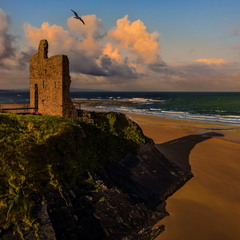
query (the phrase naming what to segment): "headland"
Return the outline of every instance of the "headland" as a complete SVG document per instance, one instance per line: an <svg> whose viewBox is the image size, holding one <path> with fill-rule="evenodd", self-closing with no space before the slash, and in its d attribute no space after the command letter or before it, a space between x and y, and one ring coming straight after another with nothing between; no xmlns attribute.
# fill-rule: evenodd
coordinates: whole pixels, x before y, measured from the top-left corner
<svg viewBox="0 0 240 240"><path fill-rule="evenodd" d="M43 239L52 240L81 238L86 239L143 240L154 239L164 230L164 225L155 225L168 214L165 208L165 200L186 183L192 176L189 171L185 171L167 159L158 150L151 139L145 136L139 126L121 113L107 113L85 112L81 115L89 120L75 121L54 116L28 115L5 113L0 114L1 130L1 194L0 236L2 240L38 240Z"/></svg>

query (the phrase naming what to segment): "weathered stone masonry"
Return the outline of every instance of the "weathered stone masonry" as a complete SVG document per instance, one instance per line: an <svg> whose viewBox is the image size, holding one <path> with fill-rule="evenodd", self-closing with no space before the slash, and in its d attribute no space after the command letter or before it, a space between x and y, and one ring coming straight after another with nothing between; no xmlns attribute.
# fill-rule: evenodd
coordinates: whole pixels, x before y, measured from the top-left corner
<svg viewBox="0 0 240 240"><path fill-rule="evenodd" d="M40 114L47 115L51 115L74 119L77 117L77 112L69 96L69 91L71 80L69 73L69 61L67 56L63 55L59 55L48 58L48 44L47 40L41 40L39 46L38 53L34 54L30 59L30 107L35 107Z"/></svg>

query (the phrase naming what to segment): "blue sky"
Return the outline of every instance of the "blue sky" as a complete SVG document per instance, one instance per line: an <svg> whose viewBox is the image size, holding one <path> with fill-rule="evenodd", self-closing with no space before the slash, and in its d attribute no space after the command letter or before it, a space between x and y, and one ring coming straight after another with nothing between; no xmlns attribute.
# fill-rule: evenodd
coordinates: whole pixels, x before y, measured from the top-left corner
<svg viewBox="0 0 240 240"><path fill-rule="evenodd" d="M12 49L22 48L26 51L31 48L36 48L33 37L30 39L31 45L23 44L29 40L26 34L26 24L31 26L28 31L38 31L41 35L42 23L47 22L50 26L49 31L53 30L52 25L60 26L63 30L70 31L68 19L72 17L71 9L77 11L83 18L88 15L95 16L99 20L93 20L96 24L101 21L102 28L96 31L100 34L112 37L102 41L101 46L104 55L106 55L104 43L110 40L115 50L122 53L129 52L128 59L143 58L143 53L137 52L136 48L132 49L127 49L133 42L129 40L129 46L124 45L125 40L116 38L117 32L109 32L117 27L116 20L123 19L127 14L130 28L129 35L133 29L132 23L141 20L141 27L145 25L149 40L154 32L158 32L158 37L153 39L153 45L157 41L159 45L158 59L146 62L142 61L141 67L139 62L132 62L128 66L139 75L131 81L132 85L122 84L117 84L117 79L110 80L110 72L107 80L102 78L103 85L98 88L118 88L123 91L137 85L139 90L144 89L151 90L156 83L159 90L196 90L203 85L200 90L204 91L211 90L223 90L217 86L217 78L222 75L220 84L228 91L235 89L240 91L240 86L237 80L239 76L240 50L240 0L234 0L165 0L111 1L113 0L63 1L51 0L34 1L0 0L0 7L3 13L8 16L9 25L3 34L9 34L16 39L12 44ZM72 74L78 79L74 86L79 88L83 82L84 87L92 88L92 84L87 84L87 77L92 75L79 69ZM109 55L112 61L116 63L115 67L122 69L123 62L115 62L120 60ZM165 64L164 69L151 72L152 66ZM146 83L147 75L152 81L147 87ZM199 83L201 70L203 83ZM197 78L195 85L190 79ZM76 58L70 54L70 60ZM101 85L101 79L95 79ZM67 49L64 49L64 54L68 54ZM181 87L179 89L179 81L182 81ZM85 79L82 83L79 76ZM213 84L208 83L214 78ZM143 69L148 74L143 74ZM103 55L99 56L99 62ZM9 84L1 84L7 87ZM167 77L171 78L168 83ZM25 80L23 86L27 85ZM116 43L120 41L122 45ZM137 56L133 57L134 52ZM6 70L3 75L7 74ZM142 67L142 71L138 71Z"/></svg>

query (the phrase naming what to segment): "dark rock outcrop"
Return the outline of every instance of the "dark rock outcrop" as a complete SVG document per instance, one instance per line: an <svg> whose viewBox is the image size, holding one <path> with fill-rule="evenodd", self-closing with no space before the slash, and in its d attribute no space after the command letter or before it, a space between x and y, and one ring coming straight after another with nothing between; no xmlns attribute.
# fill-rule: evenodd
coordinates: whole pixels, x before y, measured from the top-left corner
<svg viewBox="0 0 240 240"><path fill-rule="evenodd" d="M151 144L147 144L140 147L134 155L129 155L118 162L108 164L99 174L100 178L106 189L92 195L100 199L92 205L94 210L93 214L98 219L102 229L104 229L108 239L150 239L164 230L164 225L156 228L153 226L161 219L167 215L165 208L164 201L167 197L171 195L187 181L191 178L192 174L183 171L171 163Z"/></svg>
<svg viewBox="0 0 240 240"><path fill-rule="evenodd" d="M71 204L70 208L64 205L56 206L60 199L55 199L55 203L49 206L50 214L57 239L88 239L135 240L144 240L153 239L164 230L164 225L155 226L159 221L168 214L165 208L165 200L191 178L191 174L183 171L169 161L155 148L153 144L147 144L139 147L134 154L130 154L117 162L108 164L103 168L92 174L88 172L76 186L74 190L70 190L68 194ZM85 193L78 196L79 189Z"/></svg>

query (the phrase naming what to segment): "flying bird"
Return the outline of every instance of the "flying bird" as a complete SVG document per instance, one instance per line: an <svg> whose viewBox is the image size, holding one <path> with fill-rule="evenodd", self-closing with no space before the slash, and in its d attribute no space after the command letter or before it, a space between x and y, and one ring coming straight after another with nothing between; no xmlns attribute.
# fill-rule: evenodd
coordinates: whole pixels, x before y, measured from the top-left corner
<svg viewBox="0 0 240 240"><path fill-rule="evenodd" d="M85 23L82 18L78 16L78 15L75 11L71 9L72 12L74 13L75 17L73 18L78 19L85 25Z"/></svg>

